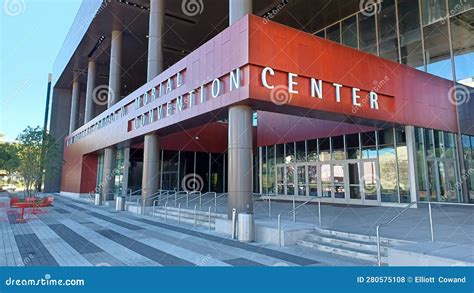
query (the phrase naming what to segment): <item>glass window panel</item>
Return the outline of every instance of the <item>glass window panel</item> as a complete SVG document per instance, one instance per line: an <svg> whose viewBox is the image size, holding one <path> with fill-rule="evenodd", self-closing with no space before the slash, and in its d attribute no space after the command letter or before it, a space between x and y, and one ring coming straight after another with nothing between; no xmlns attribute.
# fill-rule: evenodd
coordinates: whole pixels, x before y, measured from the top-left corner
<svg viewBox="0 0 474 293"><path fill-rule="evenodd" d="M211 156L211 178L210 176L211 184L211 191L220 193L223 192L223 187L224 181L223 174L224 176L224 171L223 167L224 159L225 154L216 153L212 153ZM266 167L262 167L262 173L266 172ZM262 184L265 184L265 177L263 177L264 183ZM263 151L265 151L265 147L263 147Z"/></svg>
<svg viewBox="0 0 474 293"><path fill-rule="evenodd" d="M385 129L378 132L379 144L379 148L378 152L379 156L380 180L380 184L381 198L382 202L398 202L397 172L397 166L394 143L394 133L393 128L388 128L390 129Z"/></svg>
<svg viewBox="0 0 474 293"><path fill-rule="evenodd" d="M269 193L275 193L275 154L274 156L275 151L275 147L273 145L271 146L267 146L267 166L268 170L267 174L268 190Z"/></svg>
<svg viewBox="0 0 474 293"><path fill-rule="evenodd" d="M455 15L472 8L474 8L474 0L448 0L449 14L451 15Z"/></svg>
<svg viewBox="0 0 474 293"><path fill-rule="evenodd" d="M399 0L398 5L399 25L400 41L401 63L424 71L423 51L421 37L420 20L418 1L408 0Z"/></svg>
<svg viewBox="0 0 474 293"><path fill-rule="evenodd" d="M373 54L377 54L377 40L375 22L375 15L367 15L359 14L359 40L360 50Z"/></svg>
<svg viewBox="0 0 474 293"><path fill-rule="evenodd" d="M455 153L454 142L454 137L452 133L444 132L444 138L445 156L447 158L454 158Z"/></svg>
<svg viewBox="0 0 474 293"><path fill-rule="evenodd" d="M276 162L277 164L281 164L284 163L284 146L283 144L280 144L276 145Z"/></svg>
<svg viewBox="0 0 474 293"><path fill-rule="evenodd" d="M408 154L408 150L406 146L406 140L405 129L402 127L398 127L395 129L395 133L397 149L398 171L399 186L400 202L405 203L410 202L410 192L409 177Z"/></svg>
<svg viewBox="0 0 474 293"><path fill-rule="evenodd" d="M434 156L434 137L433 130L431 129L426 129L425 132L425 139L424 139L426 150L426 155L430 157Z"/></svg>
<svg viewBox="0 0 474 293"><path fill-rule="evenodd" d="M438 76L444 78L452 80L452 70L450 56L448 26L446 22L439 21L441 22L434 23L424 27L425 56L427 67L427 72Z"/></svg>
<svg viewBox="0 0 474 293"><path fill-rule="evenodd" d="M465 79L474 77L474 9L455 16L451 18L451 31L456 77L458 81Z"/></svg>
<svg viewBox="0 0 474 293"><path fill-rule="evenodd" d="M277 194L284 194L284 169L286 169L282 166L278 166L276 169L276 176L277 190Z"/></svg>
<svg viewBox="0 0 474 293"><path fill-rule="evenodd" d="M326 161L331 159L330 150L330 139L328 138L320 138L319 141L319 160L322 161Z"/></svg>
<svg viewBox="0 0 474 293"><path fill-rule="evenodd" d="M309 195L312 196L317 196L318 194L318 181L317 166L315 165L308 165L308 177L309 191Z"/></svg>
<svg viewBox="0 0 474 293"><path fill-rule="evenodd" d="M354 48L358 48L357 27L357 18L355 14L354 16L353 16L342 21L341 25L342 27L342 42L343 44Z"/></svg>
<svg viewBox="0 0 474 293"><path fill-rule="evenodd" d="M398 52L398 43L397 28L396 15L395 0L384 0L381 4L381 10L377 18L378 23L379 45L379 56L388 59L398 62L399 61Z"/></svg>
<svg viewBox="0 0 474 293"><path fill-rule="evenodd" d="M344 144L344 136L338 136L336 137L332 137L332 145L331 143L332 149L332 159L335 160L343 160L345 159Z"/></svg>
<svg viewBox="0 0 474 293"><path fill-rule="evenodd" d="M327 28L326 31L326 37L327 39L335 42L340 43L340 23L337 23Z"/></svg>
<svg viewBox="0 0 474 293"><path fill-rule="evenodd" d="M435 156L438 157L444 157L444 146L443 137L443 133L442 131L434 130L435 150Z"/></svg>
<svg viewBox="0 0 474 293"><path fill-rule="evenodd" d="M346 142L347 158L350 159L360 159L361 157L359 145L359 134L357 133L355 134L346 135L345 140L346 138Z"/></svg>
<svg viewBox="0 0 474 293"><path fill-rule="evenodd" d="M318 160L317 147L317 140L315 139L313 140L308 140L307 143L307 149L308 155L307 153L308 158L308 162L314 162Z"/></svg>
<svg viewBox="0 0 474 293"><path fill-rule="evenodd" d="M317 36L323 38L325 38L325 30L324 29L320 31L314 34Z"/></svg>
<svg viewBox="0 0 474 293"><path fill-rule="evenodd" d="M287 143L285 146L285 162L288 163L292 163L296 161L295 156L295 151L294 144L293 142L291 143Z"/></svg>
<svg viewBox="0 0 474 293"><path fill-rule="evenodd" d="M348 167L349 187L350 199L361 199L360 184L359 163L350 163L349 162Z"/></svg>
<svg viewBox="0 0 474 293"><path fill-rule="evenodd" d="M361 133L362 149L362 158L377 158L376 141L376 134L373 130L372 132Z"/></svg>
<svg viewBox="0 0 474 293"><path fill-rule="evenodd" d="M447 0L421 0L422 7L422 11L423 25L428 25L445 18L447 14L446 1Z"/></svg>
<svg viewBox="0 0 474 293"><path fill-rule="evenodd" d="M423 141L424 131L422 128L415 128L416 155L417 161L416 160L417 168L417 175L418 189L419 193L418 196L418 200L422 201L426 201L428 194L427 187L426 170L424 158L424 152L425 150Z"/></svg>
<svg viewBox="0 0 474 293"><path fill-rule="evenodd" d="M305 141L298 141L300 142L296 142L296 161L299 162L306 162L306 148Z"/></svg>
<svg viewBox="0 0 474 293"><path fill-rule="evenodd" d="M295 195L295 182L294 184L295 176L295 167L292 165L288 166L286 166L286 194L289 195Z"/></svg>
<svg viewBox="0 0 474 293"><path fill-rule="evenodd" d="M322 164L321 167L321 175L322 193L322 197L331 197L332 184L331 181L331 165L329 164Z"/></svg>

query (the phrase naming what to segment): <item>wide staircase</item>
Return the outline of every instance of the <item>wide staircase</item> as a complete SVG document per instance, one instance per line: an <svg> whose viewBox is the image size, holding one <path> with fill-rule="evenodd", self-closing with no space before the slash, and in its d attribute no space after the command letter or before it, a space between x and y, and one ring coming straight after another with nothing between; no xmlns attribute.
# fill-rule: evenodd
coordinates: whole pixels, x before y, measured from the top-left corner
<svg viewBox="0 0 474 293"><path fill-rule="evenodd" d="M297 241L297 245L313 248L321 251L371 262L375 264L377 263L377 245L375 236L371 236L352 233L316 228L312 232L308 233L302 240ZM386 264L387 248L408 243L405 241L386 238L380 238L381 248L381 262Z"/></svg>
<svg viewBox="0 0 474 293"><path fill-rule="evenodd" d="M216 219L227 219L227 215L219 213L212 211L211 212L197 209L180 208L172 206L157 206L154 211L149 212L150 216L159 218L163 220L169 221L173 221L182 223L204 227L214 230L215 228Z"/></svg>

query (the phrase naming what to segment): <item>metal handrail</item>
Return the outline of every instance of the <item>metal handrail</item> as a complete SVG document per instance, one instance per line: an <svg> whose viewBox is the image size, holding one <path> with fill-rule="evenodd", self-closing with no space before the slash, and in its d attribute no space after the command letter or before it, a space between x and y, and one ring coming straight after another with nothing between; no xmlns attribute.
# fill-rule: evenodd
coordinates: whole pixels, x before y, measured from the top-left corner
<svg viewBox="0 0 474 293"><path fill-rule="evenodd" d="M129 193L129 201L132 201L132 196L133 194L137 194L143 190L139 189L134 191L133 191Z"/></svg>
<svg viewBox="0 0 474 293"><path fill-rule="evenodd" d="M320 208L321 202L321 197L317 196L318 197L313 197L310 199L299 205L295 207L295 196L293 196L293 209L291 209L288 213L288 214L293 213L293 222L296 222L296 210L300 209L303 206L316 199L318 200L318 214L319 224L321 227L321 206Z"/></svg>
<svg viewBox="0 0 474 293"><path fill-rule="evenodd" d="M223 203L217 204L217 199L218 199L224 196L225 195L229 194L227 193L223 193L218 196L216 192L208 192L210 193L214 193L214 199L211 199L205 202L204 201L204 205L205 205L210 202L213 201L214 201L214 209L216 213L217 209L217 206L221 205Z"/></svg>
<svg viewBox="0 0 474 293"><path fill-rule="evenodd" d="M174 193L175 199L175 206L176 208L177 201L185 197L187 197L188 199L189 195L187 191L178 191L180 192L176 192ZM184 192L184 195L178 198L177 196L180 194L183 194ZM188 204L188 201L187 202Z"/></svg>
<svg viewBox="0 0 474 293"><path fill-rule="evenodd" d="M434 242L434 233L433 224L431 204L446 205L469 206L473 207L474 205L472 204L460 203L438 202L415 201L410 203L401 211L396 215L386 222L376 225L376 233L377 255L377 262L378 266L381 266L381 255L380 232L380 228L388 225L392 223L408 210L411 207L416 204L428 204L429 219L430 225L431 241Z"/></svg>
<svg viewBox="0 0 474 293"><path fill-rule="evenodd" d="M191 202L197 199L199 199L200 200L200 204L199 205L201 206L201 192L199 191L193 191L189 192L188 196L194 194L198 194L199 196L192 199L187 202Z"/></svg>
<svg viewBox="0 0 474 293"><path fill-rule="evenodd" d="M157 191L159 192L154 193L143 198L144 197L139 197L137 200L137 206L136 204L137 210L136 214L138 215L139 213L139 202L142 201L143 208L142 209L142 213L143 215L144 206L145 208L145 203L147 200L156 199L156 197L159 197L163 191L161 190Z"/></svg>

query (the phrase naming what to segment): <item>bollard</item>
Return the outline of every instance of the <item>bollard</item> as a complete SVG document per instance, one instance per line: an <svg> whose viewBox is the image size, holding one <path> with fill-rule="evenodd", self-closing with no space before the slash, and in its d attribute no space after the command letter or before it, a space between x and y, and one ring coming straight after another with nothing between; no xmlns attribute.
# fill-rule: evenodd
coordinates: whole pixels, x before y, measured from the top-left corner
<svg viewBox="0 0 474 293"><path fill-rule="evenodd" d="M296 207L295 200L295 196L293 196L293 222L296 222Z"/></svg>
<svg viewBox="0 0 474 293"><path fill-rule="evenodd" d="M236 210L234 207L232 210L232 230L231 228L232 239L236 239Z"/></svg>
<svg viewBox="0 0 474 293"><path fill-rule="evenodd" d="M181 203L179 203L178 206L178 224L180 224L181 217L180 213L181 207Z"/></svg>
<svg viewBox="0 0 474 293"><path fill-rule="evenodd" d="M318 203L318 215L319 225L321 228L322 224L321 209L321 203L319 198Z"/></svg>
<svg viewBox="0 0 474 293"><path fill-rule="evenodd" d="M209 206L208 215L208 222L209 230L211 230L211 206Z"/></svg>
<svg viewBox="0 0 474 293"><path fill-rule="evenodd" d="M194 228L196 228L197 222L197 205L195 205L194 208Z"/></svg>
<svg viewBox="0 0 474 293"><path fill-rule="evenodd" d="M271 199L272 198L268 197L268 206L269 214L269 218L271 218Z"/></svg>
<svg viewBox="0 0 474 293"><path fill-rule="evenodd" d="M282 245L281 240L281 214L278 214L278 239L279 247L283 246Z"/></svg>

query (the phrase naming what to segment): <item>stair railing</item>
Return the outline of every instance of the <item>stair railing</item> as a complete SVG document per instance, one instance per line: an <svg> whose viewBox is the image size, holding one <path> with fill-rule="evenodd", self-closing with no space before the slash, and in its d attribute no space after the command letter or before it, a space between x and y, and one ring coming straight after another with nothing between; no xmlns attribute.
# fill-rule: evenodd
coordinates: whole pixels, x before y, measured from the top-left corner
<svg viewBox="0 0 474 293"><path fill-rule="evenodd" d="M377 254L377 262L378 266L381 266L381 253L380 232L380 228L391 224L415 204L428 204L428 210L430 227L431 241L434 242L434 233L432 213L432 204L445 205L465 206L474 207L474 204L460 203L438 202L430 202L416 201L410 203L405 206L405 208L396 215L389 220L376 226L376 232Z"/></svg>
<svg viewBox="0 0 474 293"><path fill-rule="evenodd" d="M291 209L288 213L288 214L292 213L293 218L293 222L296 222L296 211L307 204L316 200L318 201L318 222L320 227L322 225L321 206L321 197L313 197L297 206L295 206L296 204L295 200L295 196L293 196L293 200L292 201L293 205L293 209Z"/></svg>

